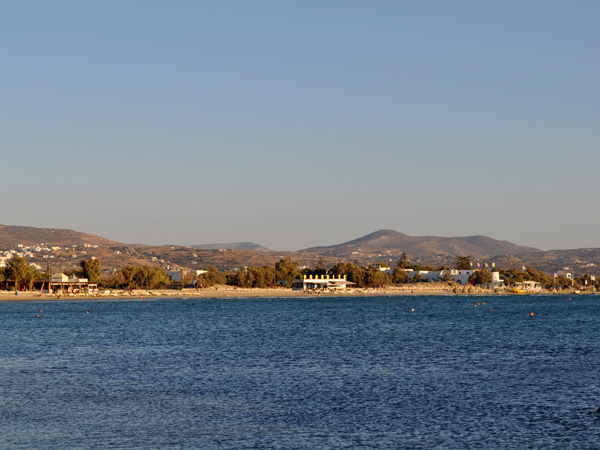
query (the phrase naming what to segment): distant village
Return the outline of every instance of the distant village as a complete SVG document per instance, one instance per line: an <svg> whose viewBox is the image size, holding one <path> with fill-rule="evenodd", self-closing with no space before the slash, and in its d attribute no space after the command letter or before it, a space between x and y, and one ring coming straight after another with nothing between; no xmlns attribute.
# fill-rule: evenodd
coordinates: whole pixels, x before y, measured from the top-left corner
<svg viewBox="0 0 600 450"><path fill-rule="evenodd" d="M86 257L88 253L85 249L94 248L98 248L98 245L93 245L89 244L65 246L66 247L56 246L46 246L44 243L32 246L26 246L19 243L15 249L0 251L0 267L5 267L7 261L15 256L38 260L39 259L46 260L49 262L55 259L64 261L71 260L76 260L79 258ZM45 269L39 264L30 261L30 265L37 270L41 270ZM70 257L64 256L68 253Z"/></svg>

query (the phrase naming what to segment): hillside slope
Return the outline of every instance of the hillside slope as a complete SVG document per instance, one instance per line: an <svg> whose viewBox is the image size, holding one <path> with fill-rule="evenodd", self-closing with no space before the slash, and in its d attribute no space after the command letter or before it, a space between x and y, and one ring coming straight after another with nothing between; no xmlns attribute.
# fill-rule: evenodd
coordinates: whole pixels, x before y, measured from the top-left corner
<svg viewBox="0 0 600 450"><path fill-rule="evenodd" d="M0 248L13 248L20 244L27 246L41 244L61 246L72 245L81 245L86 244L104 246L109 246L120 245L117 242L105 239L98 236L67 229L47 228L41 228L21 226L0 225Z"/></svg>
<svg viewBox="0 0 600 450"><path fill-rule="evenodd" d="M316 247L309 248L301 251L312 253L327 253L341 256L350 254L389 251L396 253L402 251L415 255L429 256L440 255L456 256L461 255L469 255L475 257L484 257L498 255L524 255L539 251L538 249L516 245L510 242L497 240L484 236L457 237L411 236L392 230L380 230L357 239L337 245Z"/></svg>

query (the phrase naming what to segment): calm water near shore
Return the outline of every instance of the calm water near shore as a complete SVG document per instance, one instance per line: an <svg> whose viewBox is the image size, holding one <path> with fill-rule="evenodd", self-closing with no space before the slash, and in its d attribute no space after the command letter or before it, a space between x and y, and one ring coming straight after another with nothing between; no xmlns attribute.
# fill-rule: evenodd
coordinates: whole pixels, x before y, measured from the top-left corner
<svg viewBox="0 0 600 450"><path fill-rule="evenodd" d="M600 444L600 336L600 296L499 296L491 297L405 297L147 300L142 301L0 302L0 449L108 449L181 449L402 449L518 448L597 449Z"/></svg>

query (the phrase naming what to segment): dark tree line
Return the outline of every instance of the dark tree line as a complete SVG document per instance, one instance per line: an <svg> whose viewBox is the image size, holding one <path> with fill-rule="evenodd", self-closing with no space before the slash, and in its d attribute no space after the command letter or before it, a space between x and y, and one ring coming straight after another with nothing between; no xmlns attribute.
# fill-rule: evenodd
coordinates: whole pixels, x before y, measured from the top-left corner
<svg viewBox="0 0 600 450"><path fill-rule="evenodd" d="M216 285L227 285L250 288L290 287L294 279L312 276L345 277L354 287L365 288L392 284L415 283L425 281L417 272L409 278L409 271L432 271L445 269L412 264L404 252L390 274L382 270L383 264L366 267L353 263L339 262L327 269L321 259L315 267L299 267L299 263L289 258L283 258L273 266L269 265L246 267L231 272L222 272L215 266L210 267L203 273L197 276L195 271L180 270L178 287L191 286L199 288L206 288ZM64 274L85 278L101 287L121 289L156 289L172 287L177 284L172 281L168 272L163 268L146 265L142 266L126 266L108 275L103 275L99 259L90 258L81 261L78 267L65 271ZM522 281L536 281L544 286L571 287L597 286L600 282L588 275L570 280L562 276L554 277L533 268L524 270L514 269L502 269L498 270L506 285L511 287ZM15 256L9 260L4 268L0 268L0 286L10 289L23 288L31 289L34 281L48 278L51 274L37 271L29 265L24 257ZM492 274L487 270L475 270L469 281L475 285L485 285L491 282ZM465 270L472 269L471 257L467 256L460 256L455 259L455 268ZM441 280L451 282L453 278L447 273Z"/></svg>

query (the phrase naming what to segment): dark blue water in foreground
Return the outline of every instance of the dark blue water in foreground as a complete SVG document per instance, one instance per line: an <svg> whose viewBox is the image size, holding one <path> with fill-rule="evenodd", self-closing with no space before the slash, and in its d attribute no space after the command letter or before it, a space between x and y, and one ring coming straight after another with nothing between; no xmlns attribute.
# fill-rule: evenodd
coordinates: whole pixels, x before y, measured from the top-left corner
<svg viewBox="0 0 600 450"><path fill-rule="evenodd" d="M0 303L0 449L66 449L73 448L180 449L399 449L524 448L597 449L600 443L600 331L600 296L513 297L411 297L124 301L24 303Z"/></svg>

